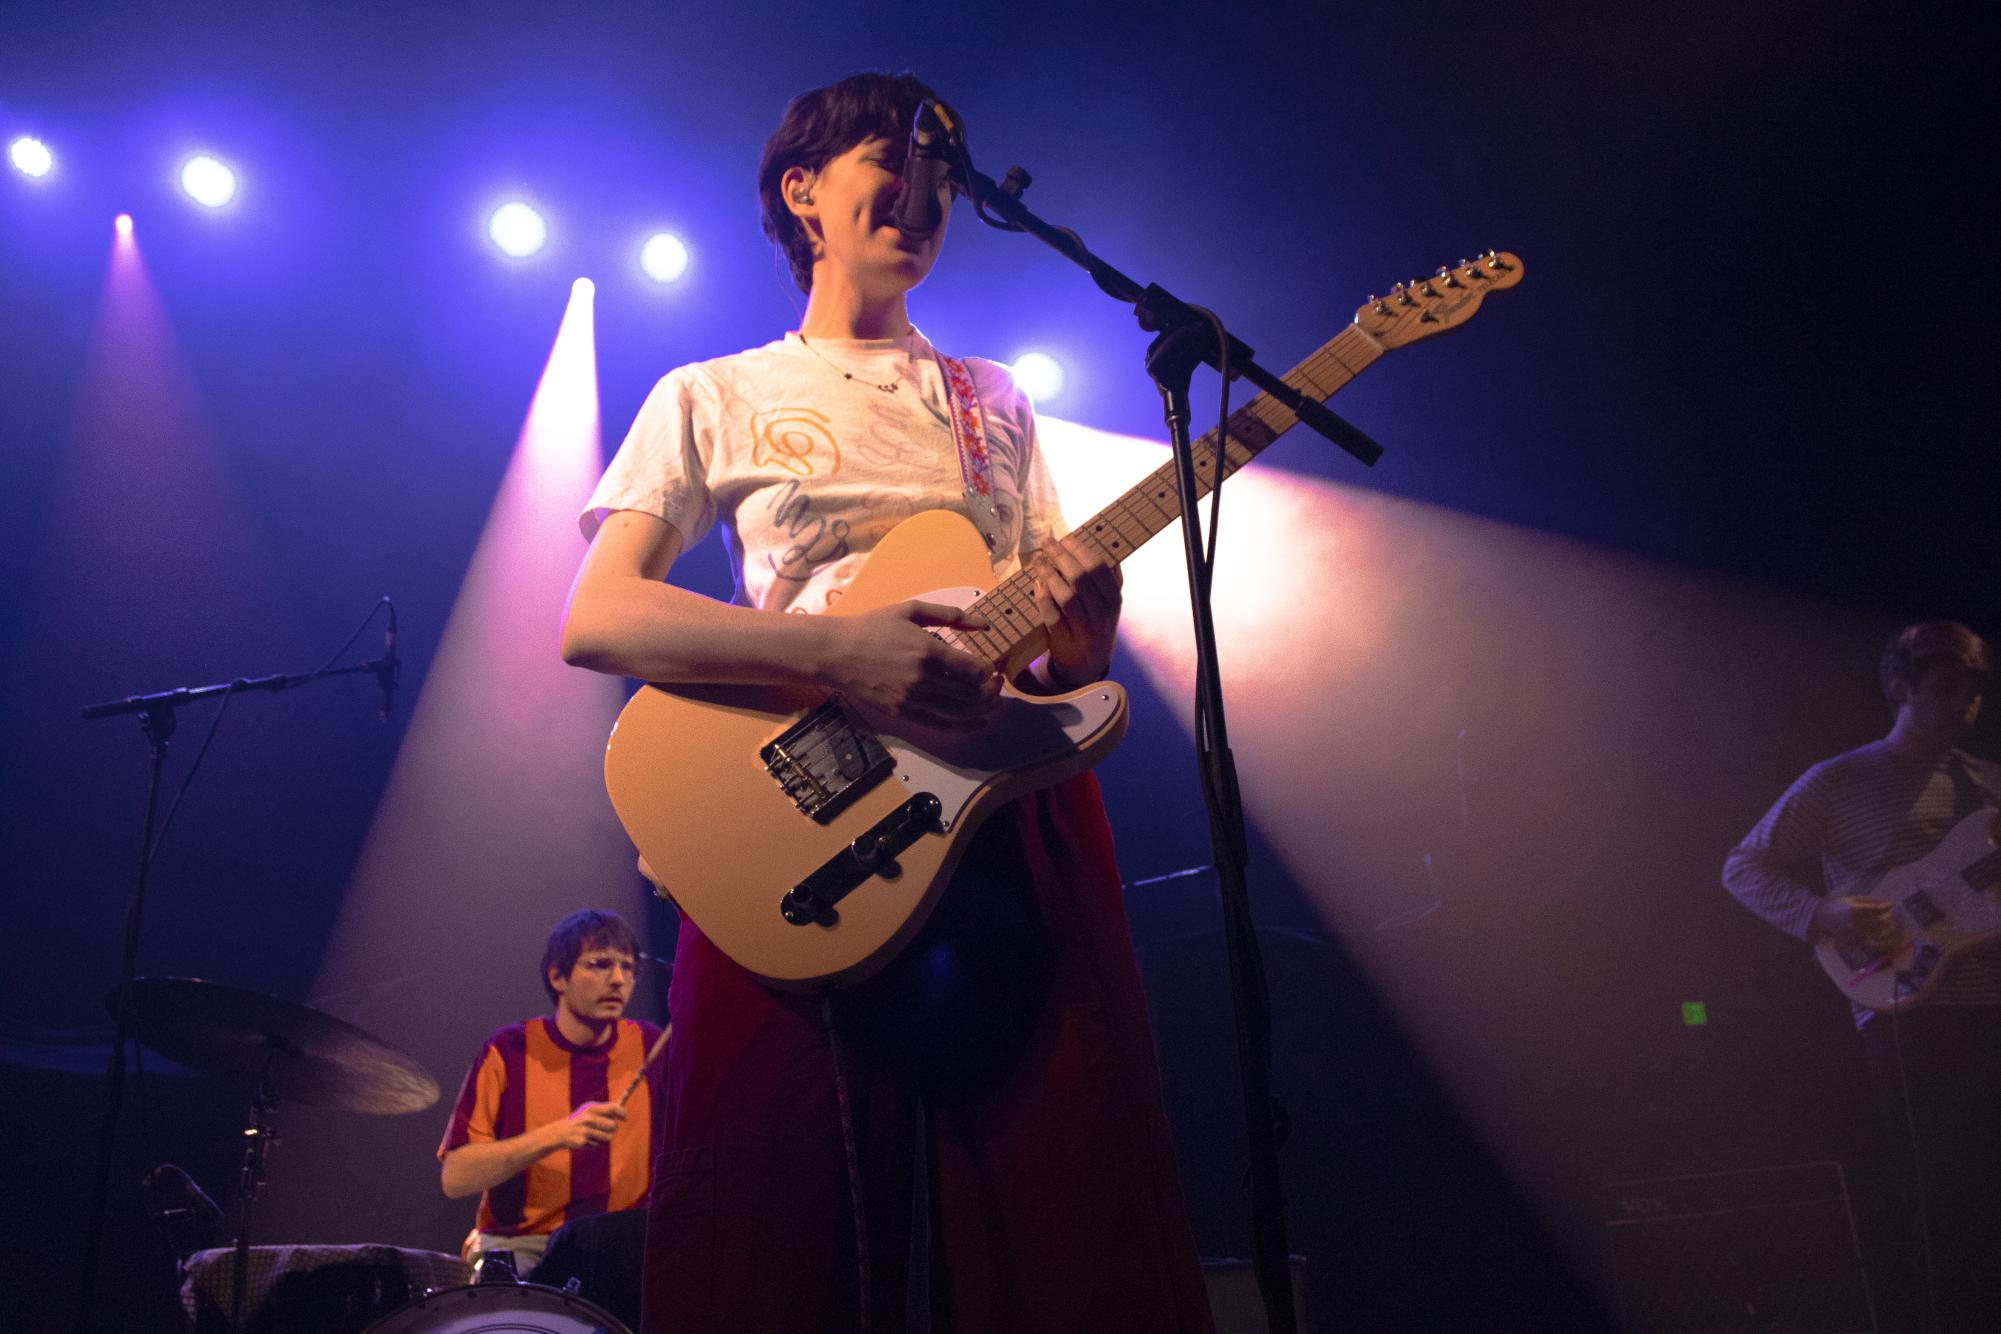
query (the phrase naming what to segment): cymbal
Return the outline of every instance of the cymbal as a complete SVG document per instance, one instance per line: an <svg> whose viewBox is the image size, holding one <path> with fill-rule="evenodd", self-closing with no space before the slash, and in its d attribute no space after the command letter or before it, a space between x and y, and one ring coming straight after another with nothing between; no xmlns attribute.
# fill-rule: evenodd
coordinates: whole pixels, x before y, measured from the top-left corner
<svg viewBox="0 0 2001 1334"><path fill-rule="evenodd" d="M281 1099L372 1114L400 1114L426 1109L439 1100L440 1086L413 1058L361 1029L305 1005L250 990L192 978L155 977L132 982L128 1029L144 1045L189 1067L213 1075L266 1080L272 1093ZM122 986L111 991L106 1002L116 1016Z"/></svg>

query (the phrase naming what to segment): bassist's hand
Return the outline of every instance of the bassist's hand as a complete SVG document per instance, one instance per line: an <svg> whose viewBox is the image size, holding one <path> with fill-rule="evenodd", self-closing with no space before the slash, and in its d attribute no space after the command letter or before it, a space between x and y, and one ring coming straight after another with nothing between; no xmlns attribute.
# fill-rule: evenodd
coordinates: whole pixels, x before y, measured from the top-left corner
<svg viewBox="0 0 2001 1334"><path fill-rule="evenodd" d="M989 627L984 617L943 604L913 600L854 616L826 618L836 635L835 646L819 675L825 685L891 715L939 728L964 731L981 725L999 702L999 678L993 666L964 651L949 646L925 627L971 631Z"/></svg>
<svg viewBox="0 0 2001 1334"><path fill-rule="evenodd" d="M1813 909L1812 930L1818 935L1829 939L1838 947L1861 947L1883 953L1893 950L1900 942L1901 934L1895 923L1889 904L1860 896L1822 899Z"/></svg>

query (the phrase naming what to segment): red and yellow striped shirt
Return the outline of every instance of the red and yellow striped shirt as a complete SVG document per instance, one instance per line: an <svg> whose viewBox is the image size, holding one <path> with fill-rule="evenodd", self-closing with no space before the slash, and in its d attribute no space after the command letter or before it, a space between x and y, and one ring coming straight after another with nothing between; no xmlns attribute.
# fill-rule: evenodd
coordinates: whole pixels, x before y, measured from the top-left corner
<svg viewBox="0 0 2001 1334"><path fill-rule="evenodd" d="M466 1144L500 1141L563 1118L585 1103L616 1099L639 1069L660 1029L644 1021L621 1019L612 1040L599 1048L582 1048L565 1040L551 1019L540 1018L502 1028L490 1036L467 1075L438 1151L439 1158ZM657 1112L664 1086L658 1062L625 1104L628 1120L608 1144L552 1152L482 1195L476 1224L482 1232L513 1236L551 1233L571 1219L637 1207L646 1202Z"/></svg>

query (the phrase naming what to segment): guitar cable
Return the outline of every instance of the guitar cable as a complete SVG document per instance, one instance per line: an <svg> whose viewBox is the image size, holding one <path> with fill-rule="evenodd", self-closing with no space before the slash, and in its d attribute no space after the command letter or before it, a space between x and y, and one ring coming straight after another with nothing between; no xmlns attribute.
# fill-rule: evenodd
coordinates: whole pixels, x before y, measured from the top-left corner
<svg viewBox="0 0 2001 1334"><path fill-rule="evenodd" d="M836 1028L830 989L823 988L817 993L828 1037L836 1095L840 1118L856 1248L859 1334L870 1334L872 1327L872 1302L867 1222L851 1096L845 1072L842 1049Z"/></svg>
<svg viewBox="0 0 2001 1334"><path fill-rule="evenodd" d="M1936 1276L1931 1233L1928 1195L1925 1182L1924 1165L1901 1032L1901 1011L1893 1008L1889 1014L1891 1045L1896 1065L1910 1165L1923 1301L1932 1331L1942 1331L1937 1303Z"/></svg>

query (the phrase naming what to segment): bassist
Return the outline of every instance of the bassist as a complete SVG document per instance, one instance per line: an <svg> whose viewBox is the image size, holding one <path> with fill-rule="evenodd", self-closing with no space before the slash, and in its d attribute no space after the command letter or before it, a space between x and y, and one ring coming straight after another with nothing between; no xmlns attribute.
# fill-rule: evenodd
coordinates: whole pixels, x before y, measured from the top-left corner
<svg viewBox="0 0 2001 1334"><path fill-rule="evenodd" d="M1894 946L1900 934L1889 905L1858 892L1875 874L1924 857L1962 818L2001 802L2001 768L1958 748L1977 718L1992 671L1987 645L1956 621L1932 621L1906 627L1890 640L1881 660L1880 678L1895 719L1887 736L1813 766L1795 782L1728 857L1722 878L1729 891L1754 913L1796 937L1874 952ZM1880 1105L1888 1160L1899 1162L1900 1213L1912 1222L1909 1267L1921 1275L1914 1328L1953 1331L1987 1328L2001 1306L2001 944L1988 944L1953 958L1931 1001L1907 1013L1879 1014L1856 1006L1855 1015Z"/></svg>

